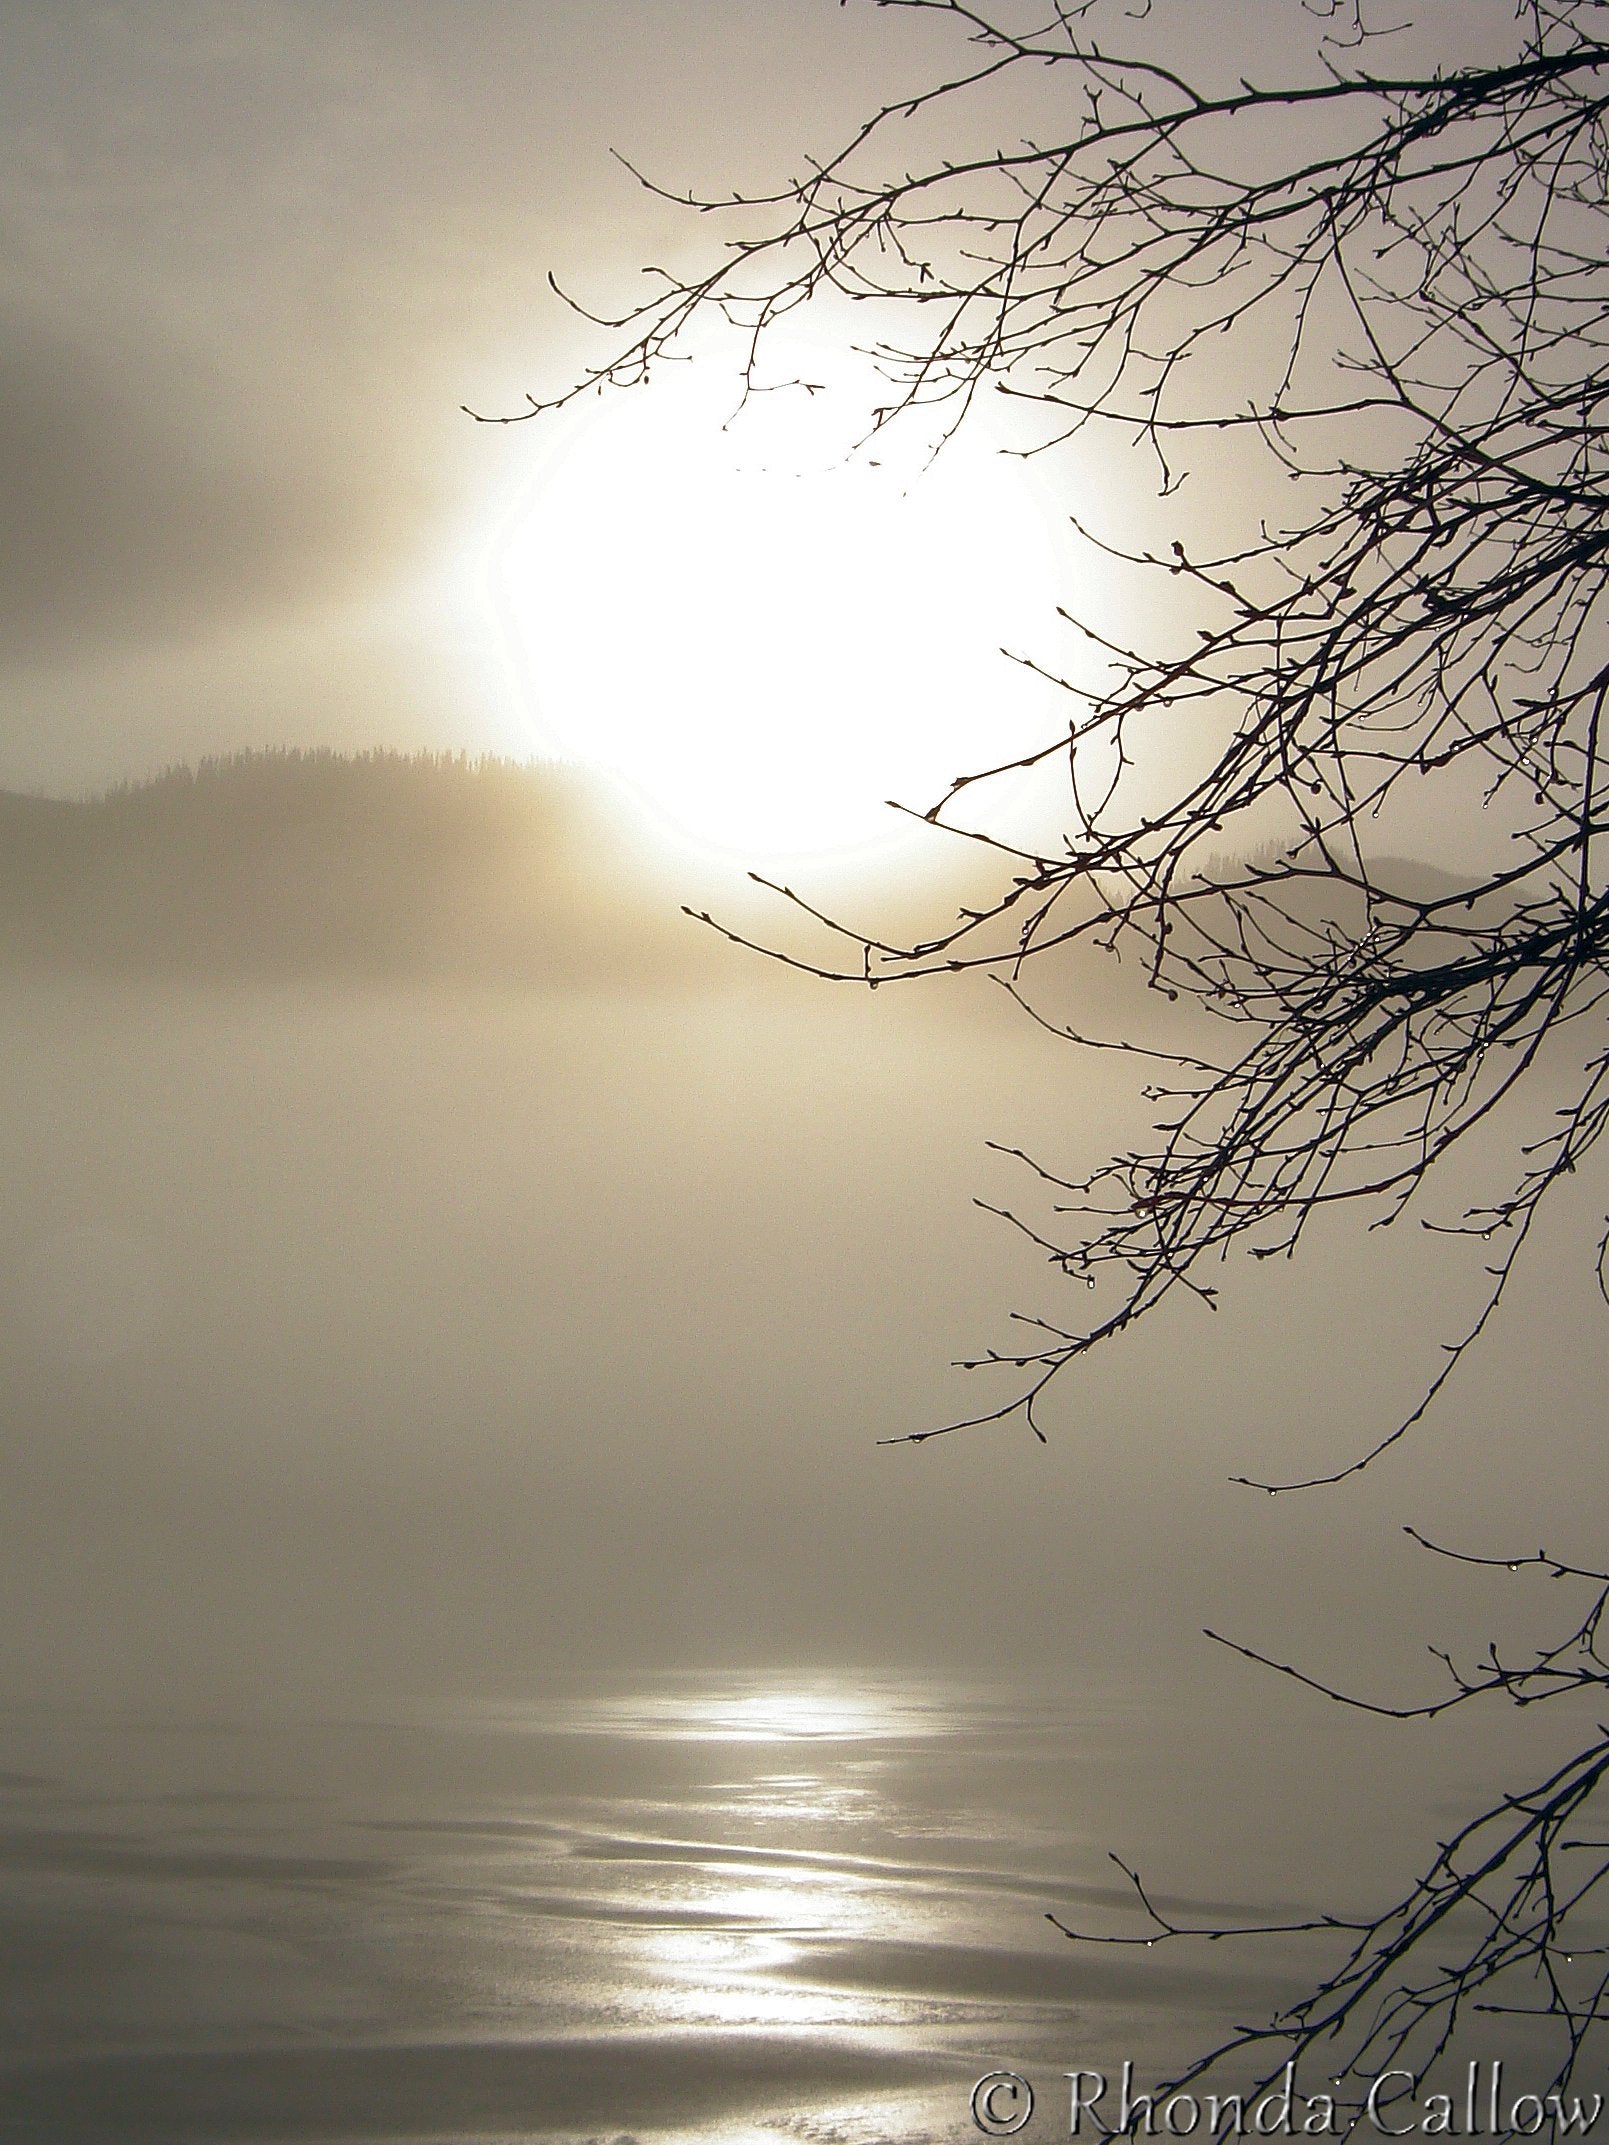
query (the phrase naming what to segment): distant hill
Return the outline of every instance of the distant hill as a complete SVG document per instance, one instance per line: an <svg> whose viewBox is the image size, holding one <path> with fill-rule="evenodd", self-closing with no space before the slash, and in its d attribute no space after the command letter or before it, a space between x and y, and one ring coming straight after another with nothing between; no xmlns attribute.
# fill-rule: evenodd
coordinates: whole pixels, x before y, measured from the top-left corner
<svg viewBox="0 0 1609 2145"><path fill-rule="evenodd" d="M714 952L632 853L627 836L580 775L561 767L452 756L283 750L212 759L79 802L0 792L0 970L271 975L311 974L573 980L704 972Z"/></svg>
<svg viewBox="0 0 1609 2145"><path fill-rule="evenodd" d="M282 750L210 759L79 802L0 791L0 973L272 977L331 976L475 981L756 985L775 965L732 949L679 913L680 900L704 903L692 864L669 872L583 772L560 765L438 755ZM907 860L835 897L826 867L800 876L827 911L866 920L882 934L931 933L967 901L994 896L997 874L985 869L974 888L942 850L918 873ZM1130 1025L1148 1000L1137 946L1120 965L1087 945L1046 953L1031 966L1046 1005ZM810 928L783 904L756 895L735 863L714 905L722 920L772 946L792 944L813 959L853 963L853 949ZM1361 928L1362 906L1330 886L1307 883L1286 890L1281 905L1298 926ZM1449 876L1400 858L1377 866L1379 882L1420 897L1454 892Z"/></svg>

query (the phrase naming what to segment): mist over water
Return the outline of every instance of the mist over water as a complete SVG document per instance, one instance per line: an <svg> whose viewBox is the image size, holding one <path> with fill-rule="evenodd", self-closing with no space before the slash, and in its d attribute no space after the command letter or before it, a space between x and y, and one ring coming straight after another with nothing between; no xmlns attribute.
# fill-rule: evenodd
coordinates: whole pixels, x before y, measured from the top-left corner
<svg viewBox="0 0 1609 2145"><path fill-rule="evenodd" d="M734 952L710 969L624 962L580 978L15 972L0 991L0 1297L6 1394L0 1544L0 1943L7 2132L34 2140L677 2134L866 2140L962 2134L970 2080L992 2064L1161 2063L1288 1986L1303 1962L1227 1948L1082 1952L1043 1916L1133 1930L1114 1850L1160 1894L1233 1919L1380 1900L1447 1816L1540 1769L1572 1726L1404 1728L1350 1718L1202 1639L1203 1624L1390 1695L1425 1690L1425 1643L1533 1614L1494 1576L1428 1568L1399 1535L1408 1518L1479 1546L1595 1525L1594 1396L1560 1377L1591 1309L1561 1236L1455 1414L1345 1496L1268 1500L1226 1480L1351 1454L1405 1396L1462 1299L1422 1241L1323 1240L1300 1267L1248 1271L1219 1315L1170 1311L1067 1389L1046 1448L1014 1426L883 1448L1004 1394L946 1364L1008 1336L1011 1307L1067 1318L1097 1309L972 1199L1032 1199L992 1137L1077 1171L1144 1125L1122 1062L1077 1059L982 994L837 991Z"/></svg>

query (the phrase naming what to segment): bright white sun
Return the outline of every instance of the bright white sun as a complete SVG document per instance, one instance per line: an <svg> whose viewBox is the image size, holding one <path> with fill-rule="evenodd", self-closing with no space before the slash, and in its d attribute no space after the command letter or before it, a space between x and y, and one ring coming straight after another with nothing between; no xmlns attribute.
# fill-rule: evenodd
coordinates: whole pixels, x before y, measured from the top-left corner
<svg viewBox="0 0 1609 2145"><path fill-rule="evenodd" d="M823 384L759 393L734 417L735 385L715 367L691 366L634 393L604 400L549 457L504 527L494 563L495 592L535 720L534 746L614 771L682 835L762 863L796 853L859 849L901 830L887 799L924 810L958 773L1012 758L1043 743L1065 717L1048 688L999 653L1043 644L1055 601L1055 537L1022 464L963 433L932 460L914 441L845 458L866 400L811 352L794 370Z"/></svg>

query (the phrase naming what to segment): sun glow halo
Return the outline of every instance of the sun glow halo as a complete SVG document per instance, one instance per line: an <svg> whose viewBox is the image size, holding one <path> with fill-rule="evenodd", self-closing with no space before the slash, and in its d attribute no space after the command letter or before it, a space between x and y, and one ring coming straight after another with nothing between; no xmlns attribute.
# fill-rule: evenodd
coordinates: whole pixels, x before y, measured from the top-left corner
<svg viewBox="0 0 1609 2145"><path fill-rule="evenodd" d="M963 433L937 456L879 443L845 458L855 432L853 398L834 389L783 388L756 396L735 416L732 381L691 368L643 391L604 402L547 461L504 527L493 571L498 604L534 714L538 747L615 771L682 835L755 861L873 845L903 831L885 799L925 809L957 773L1010 758L1045 741L1064 717L1051 690L999 653L1041 643L1055 604L1054 536L1023 466Z"/></svg>

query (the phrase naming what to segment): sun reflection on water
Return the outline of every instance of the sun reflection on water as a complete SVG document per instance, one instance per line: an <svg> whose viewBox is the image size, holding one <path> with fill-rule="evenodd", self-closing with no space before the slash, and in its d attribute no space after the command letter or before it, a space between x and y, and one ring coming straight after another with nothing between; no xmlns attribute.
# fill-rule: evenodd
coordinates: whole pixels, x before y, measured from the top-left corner
<svg viewBox="0 0 1609 2145"><path fill-rule="evenodd" d="M888 2007L875 1998L812 1984L807 1968L810 1944L848 1944L875 1935L879 1916L876 1888L843 1872L831 1870L757 1870L750 1868L707 1870L685 1890L712 1916L742 1917L745 1928L662 1928L643 1932L636 1938L640 1961L655 1992L655 2009L666 2021L808 2027L826 2024L873 2025L884 2021Z"/></svg>
<svg viewBox="0 0 1609 2145"><path fill-rule="evenodd" d="M707 1724L709 1731L735 1740L765 1742L824 1739L850 1740L887 1732L889 1723L873 1701L859 1694L805 1690L756 1691L711 1709Z"/></svg>
<svg viewBox="0 0 1609 2145"><path fill-rule="evenodd" d="M905 1996L843 1984L833 1965L860 1946L915 1933L911 1886L861 1864L865 1848L880 1840L891 1818L881 1784L889 1748L924 1743L953 1732L953 1714L936 1694L845 1682L731 1679L612 1697L593 1695L546 1707L531 1729L560 1736L623 1737L637 1744L718 1745L729 1752L705 1780L680 1791L678 1837L659 1834L651 1803L641 1809L650 1830L636 1842L620 1837L576 1852L593 1866L589 1887L596 1908L607 1911L625 1977L641 1991L651 2018L665 2024L806 2030L885 2027L901 2022L911 2005ZM767 1764L762 1753L779 1746L812 1750L807 1764Z"/></svg>
<svg viewBox="0 0 1609 2145"><path fill-rule="evenodd" d="M750 1819L772 1823L842 1823L869 1821L875 1816L879 1798L872 1788L861 1782L834 1781L820 1774L792 1775L762 1775L750 1780L729 1783L726 1790L732 1804Z"/></svg>
<svg viewBox="0 0 1609 2145"><path fill-rule="evenodd" d="M793 1860L701 1858L696 1844L689 1843L686 1861L677 1866L669 1891L677 1920L669 1925L633 1931L630 1937L659 2015L668 2021L780 2026L869 2025L883 2022L888 2007L871 1998L811 1983L810 1956L874 1939L890 1920L889 1885L833 1856ZM832 1796L821 1803L794 1805L784 1822L835 1815ZM795 1776L789 1783L793 1794L819 1783ZM753 1805L740 1806L744 1818L753 1820ZM766 1811L766 1830L776 1820Z"/></svg>
<svg viewBox="0 0 1609 2145"><path fill-rule="evenodd" d="M524 1728L541 1733L646 1737L659 1740L770 1744L925 1740L954 1732L952 1710L935 1697L864 1683L762 1681L738 1678L692 1687L667 1686L629 1694L476 1706L474 1712L481 1725L496 1730Z"/></svg>
<svg viewBox="0 0 1609 2145"><path fill-rule="evenodd" d="M1011 1874L991 1868L996 1840L986 1809L974 1807L980 1751L1010 1759L1024 1718L1001 1701L949 1685L742 1675L716 1679L668 1678L628 1693L587 1693L477 1705L463 1724L528 1743L532 1770L565 1788L541 1798L542 1819L519 1792L501 1806L503 1880L493 1912L536 1970L559 1949L573 1962L563 1978L573 2002L590 1986L601 2025L798 2032L824 2040L841 2031L958 2031L975 2013L974 1983L987 1967L956 1968L965 1990L948 1989L944 1962L1015 1929L1024 1911ZM930 1841L942 1835L950 1852L935 1856Z"/></svg>

